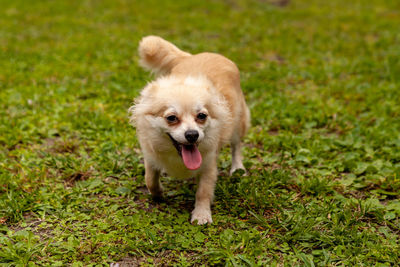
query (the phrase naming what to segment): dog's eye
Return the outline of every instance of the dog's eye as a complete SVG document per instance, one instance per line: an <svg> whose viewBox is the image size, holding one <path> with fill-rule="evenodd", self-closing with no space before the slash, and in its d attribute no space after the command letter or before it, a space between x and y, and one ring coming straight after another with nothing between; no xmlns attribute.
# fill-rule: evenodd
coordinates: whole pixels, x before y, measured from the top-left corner
<svg viewBox="0 0 400 267"><path fill-rule="evenodd" d="M169 115L171 116L167 116L166 119L168 123L174 123L178 122L178 120L177 116L173 115Z"/></svg>
<svg viewBox="0 0 400 267"><path fill-rule="evenodd" d="M203 121L207 118L207 114L203 113L199 113L197 116L197 118L198 120Z"/></svg>

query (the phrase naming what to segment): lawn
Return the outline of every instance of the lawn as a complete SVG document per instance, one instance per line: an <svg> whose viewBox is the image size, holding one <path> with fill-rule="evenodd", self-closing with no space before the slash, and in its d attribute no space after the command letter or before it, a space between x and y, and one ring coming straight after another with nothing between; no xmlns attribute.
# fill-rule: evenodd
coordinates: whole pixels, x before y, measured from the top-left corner
<svg viewBox="0 0 400 267"><path fill-rule="evenodd" d="M399 264L400 249L400 2L396 0L349 1L285 0L130 1L126 0L42 1L0 0L0 264L7 266L64 265L78 266L103 265L114 263L137 265L224 265L243 266L278 265L283 266L370 265L391 266ZM221 53L236 62L241 72L242 87L252 114L252 126L244 141L244 162L249 174L229 176L230 159L229 148L224 148L219 160L219 175L213 208L213 224L202 226L190 224L190 213L194 204L196 184L193 179L179 180L169 176L162 179L167 194L163 202L154 202L145 188L143 160L133 126L129 126L128 109L141 89L153 77L138 66L137 46L140 39L149 34L158 35L193 53L208 51Z"/></svg>

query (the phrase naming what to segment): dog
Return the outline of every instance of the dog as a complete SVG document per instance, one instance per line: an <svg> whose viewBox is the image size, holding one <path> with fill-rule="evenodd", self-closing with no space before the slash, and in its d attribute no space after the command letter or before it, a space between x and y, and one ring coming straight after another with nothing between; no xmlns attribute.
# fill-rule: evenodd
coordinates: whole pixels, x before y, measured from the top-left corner
<svg viewBox="0 0 400 267"><path fill-rule="evenodd" d="M239 70L232 61L218 54L207 52L193 55L181 50L171 43L157 36L147 36L140 41L138 50L141 66L157 75L156 79L145 86L140 95L129 110L131 115L131 122L135 128L144 158L145 174L145 182L150 193L156 198L162 197L163 188L160 182L160 174L164 172L171 176L179 178L187 178L194 177L198 178L198 186L196 194L195 206L191 218L191 223L197 221L198 225L212 223L211 206L218 174L217 167L217 160L220 149L225 144L230 143L232 158L231 174L238 169L245 169L242 162L241 147L241 140L250 126L250 114L240 84Z"/></svg>

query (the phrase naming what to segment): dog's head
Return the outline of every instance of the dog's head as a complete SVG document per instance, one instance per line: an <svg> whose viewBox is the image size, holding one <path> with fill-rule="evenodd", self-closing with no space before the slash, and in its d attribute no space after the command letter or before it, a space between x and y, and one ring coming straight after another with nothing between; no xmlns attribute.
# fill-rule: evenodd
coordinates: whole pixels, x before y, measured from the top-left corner
<svg viewBox="0 0 400 267"><path fill-rule="evenodd" d="M135 105L131 108L132 114L132 121L136 126L140 141L147 141L151 143L154 150L157 151L168 150L173 146L182 158L183 162L188 169L194 170L200 168L202 161L201 151L216 150L219 142L223 137L221 133L226 123L229 123L231 116L225 100L216 90L210 81L203 77L189 77L185 78L173 77L163 77L147 85L143 90Z"/></svg>

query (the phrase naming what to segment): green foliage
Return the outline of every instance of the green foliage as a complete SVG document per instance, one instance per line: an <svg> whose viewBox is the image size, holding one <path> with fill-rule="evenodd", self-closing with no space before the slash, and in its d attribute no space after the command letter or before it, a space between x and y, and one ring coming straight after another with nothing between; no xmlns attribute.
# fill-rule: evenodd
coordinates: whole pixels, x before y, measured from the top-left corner
<svg viewBox="0 0 400 267"><path fill-rule="evenodd" d="M87 266L120 262L135 265L201 265L256 266L396 265L400 256L400 119L399 2L394 0L352 1L308 1L304 0L278 1L235 0L231 1L110 1L7 1L2 1L0 13L0 263L7 266L64 265ZM190 52L212 51L223 54L237 63L242 73L242 86L252 113L252 126L245 140L244 161L249 175L238 172L229 178L230 157L228 148L222 151L219 164L220 173L213 210L214 224L205 226L190 225L189 220L194 201L196 185L192 179L182 180L165 177L166 197L163 202L153 202L144 185L144 167L134 129L129 124L127 110L150 77L137 64L137 46L141 37L150 34L159 35Z"/></svg>

